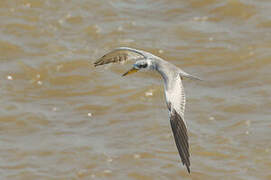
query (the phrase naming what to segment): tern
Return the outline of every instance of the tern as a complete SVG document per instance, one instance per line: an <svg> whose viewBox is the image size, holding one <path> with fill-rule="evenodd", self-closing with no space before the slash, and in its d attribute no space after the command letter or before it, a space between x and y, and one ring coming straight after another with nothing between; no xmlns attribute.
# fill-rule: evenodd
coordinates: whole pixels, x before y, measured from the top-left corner
<svg viewBox="0 0 271 180"><path fill-rule="evenodd" d="M183 76L184 77L198 80L202 80L195 76L189 74L185 72L176 66L164 60L163 59L148 52L127 47L119 47L106 54L93 63L95 67L98 66L111 63L123 63L129 60L134 60L135 62L132 68L121 76L125 76L134 73L143 69L153 71L157 71L162 77L164 81L164 89L166 100L167 107L169 111L169 118L175 141L182 162L186 167L188 172L190 173L190 157L188 137L187 128L186 123L184 119L185 103L185 96L184 89L182 83Z"/></svg>

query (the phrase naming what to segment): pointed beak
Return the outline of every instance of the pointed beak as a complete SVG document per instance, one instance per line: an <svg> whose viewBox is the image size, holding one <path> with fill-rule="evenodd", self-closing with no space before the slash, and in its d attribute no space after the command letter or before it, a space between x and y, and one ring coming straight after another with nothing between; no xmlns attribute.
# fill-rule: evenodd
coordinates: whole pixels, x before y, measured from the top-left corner
<svg viewBox="0 0 271 180"><path fill-rule="evenodd" d="M138 71L138 69L135 69L134 67L128 71L121 76L126 76L126 75L134 73Z"/></svg>

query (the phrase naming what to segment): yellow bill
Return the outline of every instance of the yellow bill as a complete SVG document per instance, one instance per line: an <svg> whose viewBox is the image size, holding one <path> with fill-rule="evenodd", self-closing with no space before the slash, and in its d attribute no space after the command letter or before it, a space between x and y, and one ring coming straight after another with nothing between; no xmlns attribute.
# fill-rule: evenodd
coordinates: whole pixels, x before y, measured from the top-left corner
<svg viewBox="0 0 271 180"><path fill-rule="evenodd" d="M126 75L134 73L138 71L138 69L135 69L134 67L128 71L121 76L126 76Z"/></svg>

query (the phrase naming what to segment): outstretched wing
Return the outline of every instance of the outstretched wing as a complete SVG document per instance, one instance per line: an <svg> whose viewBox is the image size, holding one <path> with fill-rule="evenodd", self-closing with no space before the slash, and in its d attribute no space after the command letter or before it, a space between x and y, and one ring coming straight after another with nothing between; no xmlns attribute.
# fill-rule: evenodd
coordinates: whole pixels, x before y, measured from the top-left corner
<svg viewBox="0 0 271 180"><path fill-rule="evenodd" d="M144 52L139 50L134 49L126 47L119 47L121 48L117 48L106 54L100 58L95 62L94 63L95 68L97 66L106 64L111 63L117 63L124 62L130 60L135 60L146 59L146 56Z"/></svg>
<svg viewBox="0 0 271 180"><path fill-rule="evenodd" d="M189 173L190 173L190 163L189 156L190 158L189 147L188 138L186 125L184 121L181 116L177 113L175 109L171 109L170 119L171 127L173 132L176 145L180 156L183 164L185 165Z"/></svg>
<svg viewBox="0 0 271 180"><path fill-rule="evenodd" d="M184 118L185 102L185 96L184 89L182 85L181 78L178 76L172 80L168 81L166 81L168 89L166 89L165 93L167 101L168 108L170 112L170 121L176 145L183 164L185 165L189 173L190 173L190 162L189 157L190 159L189 146L188 140L187 129L186 124L183 118Z"/></svg>

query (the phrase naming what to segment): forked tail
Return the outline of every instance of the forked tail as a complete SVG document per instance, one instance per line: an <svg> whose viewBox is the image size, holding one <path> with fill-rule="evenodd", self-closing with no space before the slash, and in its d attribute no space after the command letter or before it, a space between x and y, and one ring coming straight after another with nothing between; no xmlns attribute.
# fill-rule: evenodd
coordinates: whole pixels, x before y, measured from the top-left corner
<svg viewBox="0 0 271 180"><path fill-rule="evenodd" d="M183 77L196 80L204 81L202 79L198 77L187 73L181 70L179 73L182 79Z"/></svg>

